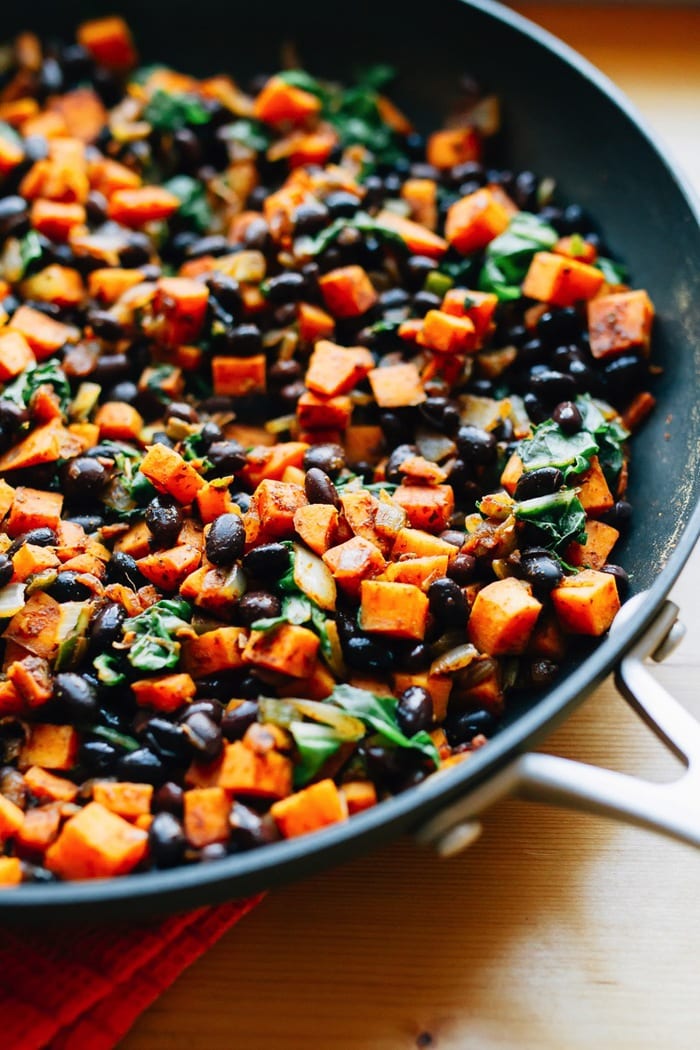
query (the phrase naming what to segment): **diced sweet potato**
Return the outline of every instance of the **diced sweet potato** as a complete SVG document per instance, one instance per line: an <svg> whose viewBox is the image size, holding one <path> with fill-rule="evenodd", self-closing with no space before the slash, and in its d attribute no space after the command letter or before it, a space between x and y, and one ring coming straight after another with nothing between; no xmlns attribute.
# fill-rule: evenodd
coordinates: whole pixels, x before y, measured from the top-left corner
<svg viewBox="0 0 700 1050"><path fill-rule="evenodd" d="M25 783L34 796L41 801L51 801L72 802L77 797L78 791L77 785L63 777L57 776L38 766L32 766L24 774Z"/></svg>
<svg viewBox="0 0 700 1050"><path fill-rule="evenodd" d="M413 528L435 533L439 533L447 528L454 509L454 493L452 487L448 485L419 486L401 484L392 495L392 500L405 510L410 524Z"/></svg>
<svg viewBox="0 0 700 1050"><path fill-rule="evenodd" d="M298 508L295 512L293 520L294 528L299 537L317 554L321 556L334 544L337 533L339 517L338 512L334 506L326 504L311 504Z"/></svg>
<svg viewBox="0 0 700 1050"><path fill-rule="evenodd" d="M24 819L24 813L22 809L9 799L0 793L0 842L3 842L15 836L21 827Z"/></svg>
<svg viewBox="0 0 700 1050"><path fill-rule="evenodd" d="M262 533L267 541L291 537L294 530L294 514L300 508L308 503L303 489L299 485L265 479L258 486L255 492L255 503L260 520Z"/></svg>
<svg viewBox="0 0 700 1050"><path fill-rule="evenodd" d="M340 793L333 780L325 779L273 804L270 812L282 835L287 838L303 835L334 823L347 819L347 804L344 796Z"/></svg>
<svg viewBox="0 0 700 1050"><path fill-rule="evenodd" d="M562 307L572 306L579 301L592 299L604 284L604 277L601 271L585 263L553 253L543 251L535 253L522 286L522 292L524 296Z"/></svg>
<svg viewBox="0 0 700 1050"><path fill-rule="evenodd" d="M377 802L377 794L375 786L371 781L355 780L357 781L347 781L341 786L340 791L345 800L349 816L375 806Z"/></svg>
<svg viewBox="0 0 700 1050"><path fill-rule="evenodd" d="M112 812L129 821L135 821L138 817L150 812L154 788L151 784L130 782L96 781L93 785L93 800L99 803Z"/></svg>
<svg viewBox="0 0 700 1050"><path fill-rule="evenodd" d="M514 577L508 577L490 584L480 590L473 605L468 625L469 640L483 653L495 656L519 654L525 650L542 606L532 595L530 586Z"/></svg>
<svg viewBox="0 0 700 1050"><path fill-rule="evenodd" d="M250 357L240 358L225 356L213 356L212 361L212 375L214 394L223 396L240 397L264 393L266 389L266 359L264 353Z"/></svg>
<svg viewBox="0 0 700 1050"><path fill-rule="evenodd" d="M364 580L361 585L360 623L363 630L400 639L423 640L425 633L428 611L428 598L418 587L409 584Z"/></svg>
<svg viewBox="0 0 700 1050"><path fill-rule="evenodd" d="M259 754L247 747L240 741L224 745L223 755L215 762L203 767L199 766L190 767L187 776L187 783L198 781L197 786L219 786L235 797L242 794L254 797L278 799L286 796L292 791L292 763L290 759L274 750Z"/></svg>
<svg viewBox="0 0 700 1050"><path fill-rule="evenodd" d="M634 396L622 415L622 424L630 433L634 433L639 427L655 407L656 400L650 392L646 391L642 391Z"/></svg>
<svg viewBox="0 0 700 1050"><path fill-rule="evenodd" d="M85 208L79 202L67 203L38 199L33 202L30 212L30 217L32 225L36 230L53 240L61 242L66 241L73 227L84 225L86 220Z"/></svg>
<svg viewBox="0 0 700 1050"><path fill-rule="evenodd" d="M552 251L557 254L576 259L588 264L594 264L597 258L597 250L594 244L585 240L579 235L574 234L562 237L554 244Z"/></svg>
<svg viewBox="0 0 700 1050"><path fill-rule="evenodd" d="M407 689L413 686L419 686L427 690L432 700L434 721L441 722L446 716L448 703L452 687L452 677L447 674L432 674L428 672L420 674L395 673L393 677L394 694L399 696Z"/></svg>
<svg viewBox="0 0 700 1050"><path fill-rule="evenodd" d="M333 334L335 327L334 319L325 311L315 304L300 302L297 308L297 318L299 335L301 342L314 344L319 340L330 338Z"/></svg>
<svg viewBox="0 0 700 1050"><path fill-rule="evenodd" d="M166 220L180 208L180 198L163 187L151 185L128 189L118 189L112 195L109 201L109 218L128 227L139 228L151 222Z"/></svg>
<svg viewBox="0 0 700 1050"><path fill-rule="evenodd" d="M185 461L177 452L161 444L157 444L150 447L140 465L140 470L160 492L167 492L182 504L190 504L206 483L191 464Z"/></svg>
<svg viewBox="0 0 700 1050"><path fill-rule="evenodd" d="M105 305L112 305L130 288L143 282L143 275L139 269L125 269L114 267L116 268L102 268L92 271L87 277L88 289L90 296L97 299Z"/></svg>
<svg viewBox="0 0 700 1050"><path fill-rule="evenodd" d="M58 838L47 850L45 860L47 868L63 879L105 878L128 873L144 859L148 845L148 836L146 831L136 827L96 802L91 802L66 822Z"/></svg>
<svg viewBox="0 0 700 1050"><path fill-rule="evenodd" d="M152 583L162 591L172 591L177 590L186 578L199 567L201 559L201 550L189 544L182 544L167 550L152 553L140 558L137 563L139 571Z"/></svg>
<svg viewBox="0 0 700 1050"><path fill-rule="evenodd" d="M184 794L184 825L186 838L192 847L200 848L213 843L227 841L231 832L229 817L231 802L229 797L222 787L207 787L188 790Z"/></svg>
<svg viewBox="0 0 700 1050"><path fill-rule="evenodd" d="M162 338L167 345L174 346L195 342L199 336L205 319L209 295L208 287L201 282L181 277L162 277L157 282L154 306L165 317L165 325Z"/></svg>
<svg viewBox="0 0 700 1050"><path fill-rule="evenodd" d="M510 496L513 496L518 481L522 475L524 470L523 462L520 456L515 451L509 458L501 475L500 482L503 487Z"/></svg>
<svg viewBox="0 0 700 1050"><path fill-rule="evenodd" d="M59 459L66 459L77 455L85 449L83 441L55 421L52 420L34 429L26 438L12 447L0 457L0 471L10 471L55 462Z"/></svg>
<svg viewBox="0 0 700 1050"><path fill-rule="evenodd" d="M216 628L194 638L186 639L182 644L181 665L195 678L205 677L223 671L237 669L243 665L243 648L247 639L246 631L240 627L231 626Z"/></svg>
<svg viewBox="0 0 700 1050"><path fill-rule="evenodd" d="M60 521L63 499L62 494L22 486L18 486L15 491L14 501L6 525L7 532L12 537L16 537L23 533L33 529L45 527L53 530L57 529Z"/></svg>
<svg viewBox="0 0 700 1050"><path fill-rule="evenodd" d="M593 456L588 470L577 479L579 487L578 497L587 514L594 517L605 513L614 506L614 497L611 493L597 456Z"/></svg>
<svg viewBox="0 0 700 1050"><path fill-rule="evenodd" d="M143 419L137 409L125 402L110 401L102 404L95 415L95 423L99 428L101 439L120 441L137 441L144 424Z"/></svg>
<svg viewBox="0 0 700 1050"><path fill-rule="evenodd" d="M198 491L195 497L195 503L201 519L204 524L210 524L222 515L228 513L238 513L240 509L234 502L230 490L230 486L233 480L233 476L213 479Z"/></svg>
<svg viewBox="0 0 700 1050"><path fill-rule="evenodd" d="M582 544L572 541L568 546L566 552L566 561L571 565L594 569L600 569L605 565L612 550L619 537L619 531L613 527L602 522L594 520L589 520L586 525L586 542Z"/></svg>
<svg viewBox="0 0 700 1050"><path fill-rule="evenodd" d="M5 629L3 637L17 643L35 655L47 659L52 659L58 646L58 629L61 617L61 605L44 591L36 591L27 600L23 608L13 616Z"/></svg>
<svg viewBox="0 0 700 1050"><path fill-rule="evenodd" d="M327 307L333 316L339 318L355 317L364 314L377 300L378 296L365 270L360 265L351 265L333 270L321 276L318 283Z"/></svg>
<svg viewBox="0 0 700 1050"><path fill-rule="evenodd" d="M388 564L385 574L386 579L391 582L411 584L418 587L423 591L427 591L430 584L446 575L449 563L448 555L436 555L425 557L409 558Z"/></svg>
<svg viewBox="0 0 700 1050"><path fill-rule="evenodd" d="M332 429L342 431L349 425L352 413L352 401L348 396L342 395L328 398L322 397L308 390L298 399L296 412L299 426L308 431Z"/></svg>
<svg viewBox="0 0 700 1050"><path fill-rule="evenodd" d="M481 157L481 142L478 132L472 127L467 126L463 128L445 129L434 132L429 136L426 148L426 156L427 162L438 169L445 170L470 161L479 161Z"/></svg>
<svg viewBox="0 0 700 1050"><path fill-rule="evenodd" d="M451 288L446 292L440 309L445 313L459 317L468 317L474 326L477 346L481 344L492 328L495 310L498 304L498 298L494 293L490 293L460 288Z"/></svg>
<svg viewBox="0 0 700 1050"><path fill-rule="evenodd" d="M405 218L388 210L381 210L376 218L377 223L398 234L402 239L411 253L437 259L441 258L448 249L447 241L433 232L424 225Z"/></svg>
<svg viewBox="0 0 700 1050"><path fill-rule="evenodd" d="M424 558L444 555L451 559L457 555L457 548L443 540L427 532L417 528L401 528L397 534L392 551L392 556L395 561L406 555Z"/></svg>
<svg viewBox="0 0 700 1050"><path fill-rule="evenodd" d="M141 706L151 707L159 711L172 712L186 704L193 698L196 692L196 686L191 676L187 673L175 673L141 680L133 682L131 688L137 703Z"/></svg>
<svg viewBox="0 0 700 1050"><path fill-rule="evenodd" d="M83 22L78 29L78 41L93 57L97 63L113 70L122 71L129 69L135 64L137 57L130 30L125 20L115 15Z"/></svg>
<svg viewBox="0 0 700 1050"><path fill-rule="evenodd" d="M6 175L21 163L24 158L24 152L22 146L16 141L8 136L0 134L0 176Z"/></svg>
<svg viewBox="0 0 700 1050"><path fill-rule="evenodd" d="M265 123L276 124L287 121L295 124L302 123L310 116L317 114L321 107L321 101L316 95L288 83L280 76L272 76L255 99L252 114L259 120Z"/></svg>
<svg viewBox="0 0 700 1050"><path fill-rule="evenodd" d="M320 642L316 634L306 628L291 624L284 624L269 631L253 631L243 653L244 662L265 670L277 672L298 678L305 678L311 675Z"/></svg>
<svg viewBox="0 0 700 1050"><path fill-rule="evenodd" d="M58 568L60 564L58 557L52 550L29 543L24 543L13 557L13 571L12 582L24 582L31 576L41 572L46 569Z"/></svg>
<svg viewBox="0 0 700 1050"><path fill-rule="evenodd" d="M384 570L386 563L382 553L375 544L360 536L356 536L351 539L330 549L321 557L331 571L338 585L351 597L359 596L362 581L380 574Z"/></svg>
<svg viewBox="0 0 700 1050"><path fill-rule="evenodd" d="M17 857L0 857L0 888L5 888L22 883L22 873L21 860Z"/></svg>
<svg viewBox="0 0 700 1050"><path fill-rule="evenodd" d="M414 221L430 231L435 232L438 222L438 207L437 184L435 180L430 178L412 178L405 180L401 189L401 198L409 204L411 217Z"/></svg>
<svg viewBox="0 0 700 1050"><path fill-rule="evenodd" d="M12 661L7 668L7 676L29 708L35 708L44 705L52 698L54 689L48 661L28 653L20 659Z"/></svg>
<svg viewBox="0 0 700 1050"><path fill-rule="evenodd" d="M300 467L303 462L304 455L309 446L307 442L283 442L268 448L262 444L252 448L248 453L246 465L238 476L255 490L263 479L281 481L288 466Z"/></svg>
<svg viewBox="0 0 700 1050"><path fill-rule="evenodd" d="M56 725L45 723L34 723L30 726L28 736L22 748L20 756L20 765L25 768L35 765L51 770L69 770L75 767L80 739L77 730L69 725Z"/></svg>
<svg viewBox="0 0 700 1050"><path fill-rule="evenodd" d="M78 329L58 321L23 303L13 315L11 321L11 330L21 333L27 341L37 360L41 361L52 355L62 348L67 343L73 343L78 341L79 333Z"/></svg>
<svg viewBox="0 0 700 1050"><path fill-rule="evenodd" d="M474 324L468 316L458 317L439 310L429 310L425 316L421 332L418 337L418 343L438 353L464 355L473 352L476 348L476 332Z"/></svg>
<svg viewBox="0 0 700 1050"><path fill-rule="evenodd" d="M511 217L518 209L499 187L485 187L460 199L449 208L445 226L445 235L451 246L463 254L469 254L485 247L508 227Z"/></svg>
<svg viewBox="0 0 700 1050"><path fill-rule="evenodd" d="M42 854L58 836L61 821L60 806L54 803L29 809L25 814L23 823L17 834L16 841L17 852L23 855Z"/></svg>
<svg viewBox="0 0 700 1050"><path fill-rule="evenodd" d="M322 338L316 345L310 359L305 381L308 389L319 395L329 397L349 393L374 367L374 357L365 347L342 347Z"/></svg>
<svg viewBox="0 0 700 1050"><path fill-rule="evenodd" d="M572 633L599 636L607 631L620 608L620 602L614 577L607 573L591 569L586 569L575 575L564 578L559 586L550 593L555 612L564 629Z"/></svg>
<svg viewBox="0 0 700 1050"><path fill-rule="evenodd" d="M648 294L643 290L635 290L601 296L591 300L588 305L588 322L591 354L598 359L603 359L632 350L648 352L654 315L654 309Z"/></svg>
<svg viewBox="0 0 700 1050"><path fill-rule="evenodd" d="M0 382L6 382L19 374L35 362L35 357L24 336L18 332L9 330L0 333Z"/></svg>
<svg viewBox="0 0 700 1050"><path fill-rule="evenodd" d="M422 385L420 375L415 364L409 362L373 369L369 374L369 379L375 400L380 408L410 407L422 403L427 398Z"/></svg>

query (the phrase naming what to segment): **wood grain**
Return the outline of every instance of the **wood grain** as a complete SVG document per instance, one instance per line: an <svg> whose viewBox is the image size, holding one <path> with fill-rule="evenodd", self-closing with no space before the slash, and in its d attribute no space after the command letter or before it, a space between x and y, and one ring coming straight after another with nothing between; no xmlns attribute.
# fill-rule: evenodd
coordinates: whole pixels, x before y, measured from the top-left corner
<svg viewBox="0 0 700 1050"><path fill-rule="evenodd" d="M699 1043L700 1013L697 979L700 920L700 853L645 833L582 815L506 801L488 812L483 836L465 855L443 862L404 841L306 882L275 893L192 968L142 1017L123 1045L125 1050L208 1050L213 1046L238 1050L407 1050L424 1045L449 1050L504 1050L515 1047L542 1050L695 1050ZM696 116L700 87L700 11L532 6L522 9L582 51L623 87L662 135L693 181L700 187L700 148ZM678 767L607 683L548 741L547 751L659 779L671 778ZM700 610L696 598L700 582L700 554L696 552L674 593L689 628L688 639L655 674L700 718Z"/></svg>

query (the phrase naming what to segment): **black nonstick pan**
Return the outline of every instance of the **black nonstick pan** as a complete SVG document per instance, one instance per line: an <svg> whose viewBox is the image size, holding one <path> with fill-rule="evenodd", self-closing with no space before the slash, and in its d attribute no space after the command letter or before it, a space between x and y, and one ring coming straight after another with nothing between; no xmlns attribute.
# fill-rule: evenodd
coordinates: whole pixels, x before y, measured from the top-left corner
<svg viewBox="0 0 700 1050"><path fill-rule="evenodd" d="M497 736L465 762L339 826L212 863L95 882L23 886L0 896L2 918L108 918L195 907L241 896L305 875L410 831L445 854L466 845L479 830L475 818L486 805L508 792L612 814L700 846L700 803L693 802L691 753L700 748L700 727L660 690L641 665L645 655L663 656L677 637L676 610L665 600L700 532L700 404L700 212L683 183L621 94L597 71L547 33L490 0L447 0L418 10L396 0L360 0L347 9L314 0L292 4L274 0L256 4L201 0L199 4L126 0L118 4L35 2L24 11L17 4L2 13L4 37L24 27L65 37L81 19L118 8L134 29L144 62L160 60L194 73L230 72L239 79L278 68L281 43L292 40L311 73L344 77L357 66L386 61L399 69L397 99L427 129L448 109L458 77L469 70L501 98L504 117L504 163L555 176L562 199L579 202L597 218L614 253L630 263L635 286L647 288L659 313L653 360L664 369L655 384L656 410L634 442L630 497L636 509L634 525L618 556L632 576L633 596L606 640L565 674L549 694L513 703ZM615 667L623 690L672 748L687 759L688 773L675 785L648 785L623 776L529 751Z"/></svg>

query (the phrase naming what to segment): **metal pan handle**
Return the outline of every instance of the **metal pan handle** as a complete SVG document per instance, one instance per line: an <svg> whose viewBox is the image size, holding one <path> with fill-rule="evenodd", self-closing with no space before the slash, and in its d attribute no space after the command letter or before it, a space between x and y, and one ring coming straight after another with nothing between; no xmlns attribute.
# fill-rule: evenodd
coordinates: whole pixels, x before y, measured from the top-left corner
<svg viewBox="0 0 700 1050"><path fill-rule="evenodd" d="M684 629L677 619L679 609L673 602L666 601L652 624L623 658L616 673L616 684L621 693L653 730L684 763L685 771L679 779L670 783L655 784L627 775L547 754L529 753L519 757L485 784L443 810L420 828L416 834L418 842L432 845L440 855L447 856L461 851L478 837L481 827L478 816L484 808L507 795L563 806L614 818L664 834L700 848L700 725L650 674L644 662L648 658L659 661L665 658L683 636ZM645 596L640 594L635 601L642 602Z"/></svg>

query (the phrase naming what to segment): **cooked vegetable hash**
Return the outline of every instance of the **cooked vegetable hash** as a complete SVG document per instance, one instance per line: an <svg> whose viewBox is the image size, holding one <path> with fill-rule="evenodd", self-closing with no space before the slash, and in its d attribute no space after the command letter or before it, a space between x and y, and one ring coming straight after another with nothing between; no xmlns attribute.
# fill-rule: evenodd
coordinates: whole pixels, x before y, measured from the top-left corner
<svg viewBox="0 0 700 1050"><path fill-rule="evenodd" d="M629 518L626 439L653 406L647 362L653 307L645 291L631 289L580 206L557 204L552 178L498 168L497 103L469 82L455 87L455 107L443 129L423 137L384 92L392 71L374 67L347 89L291 68L242 88L226 75L200 80L162 66L140 67L127 25L112 17L80 25L75 42L63 46L24 32L3 52L0 79L0 724L0 883L95 878L211 860L335 823L468 758L494 732L511 690L547 688L582 637L605 635L624 597L626 573L608 560Z"/></svg>

